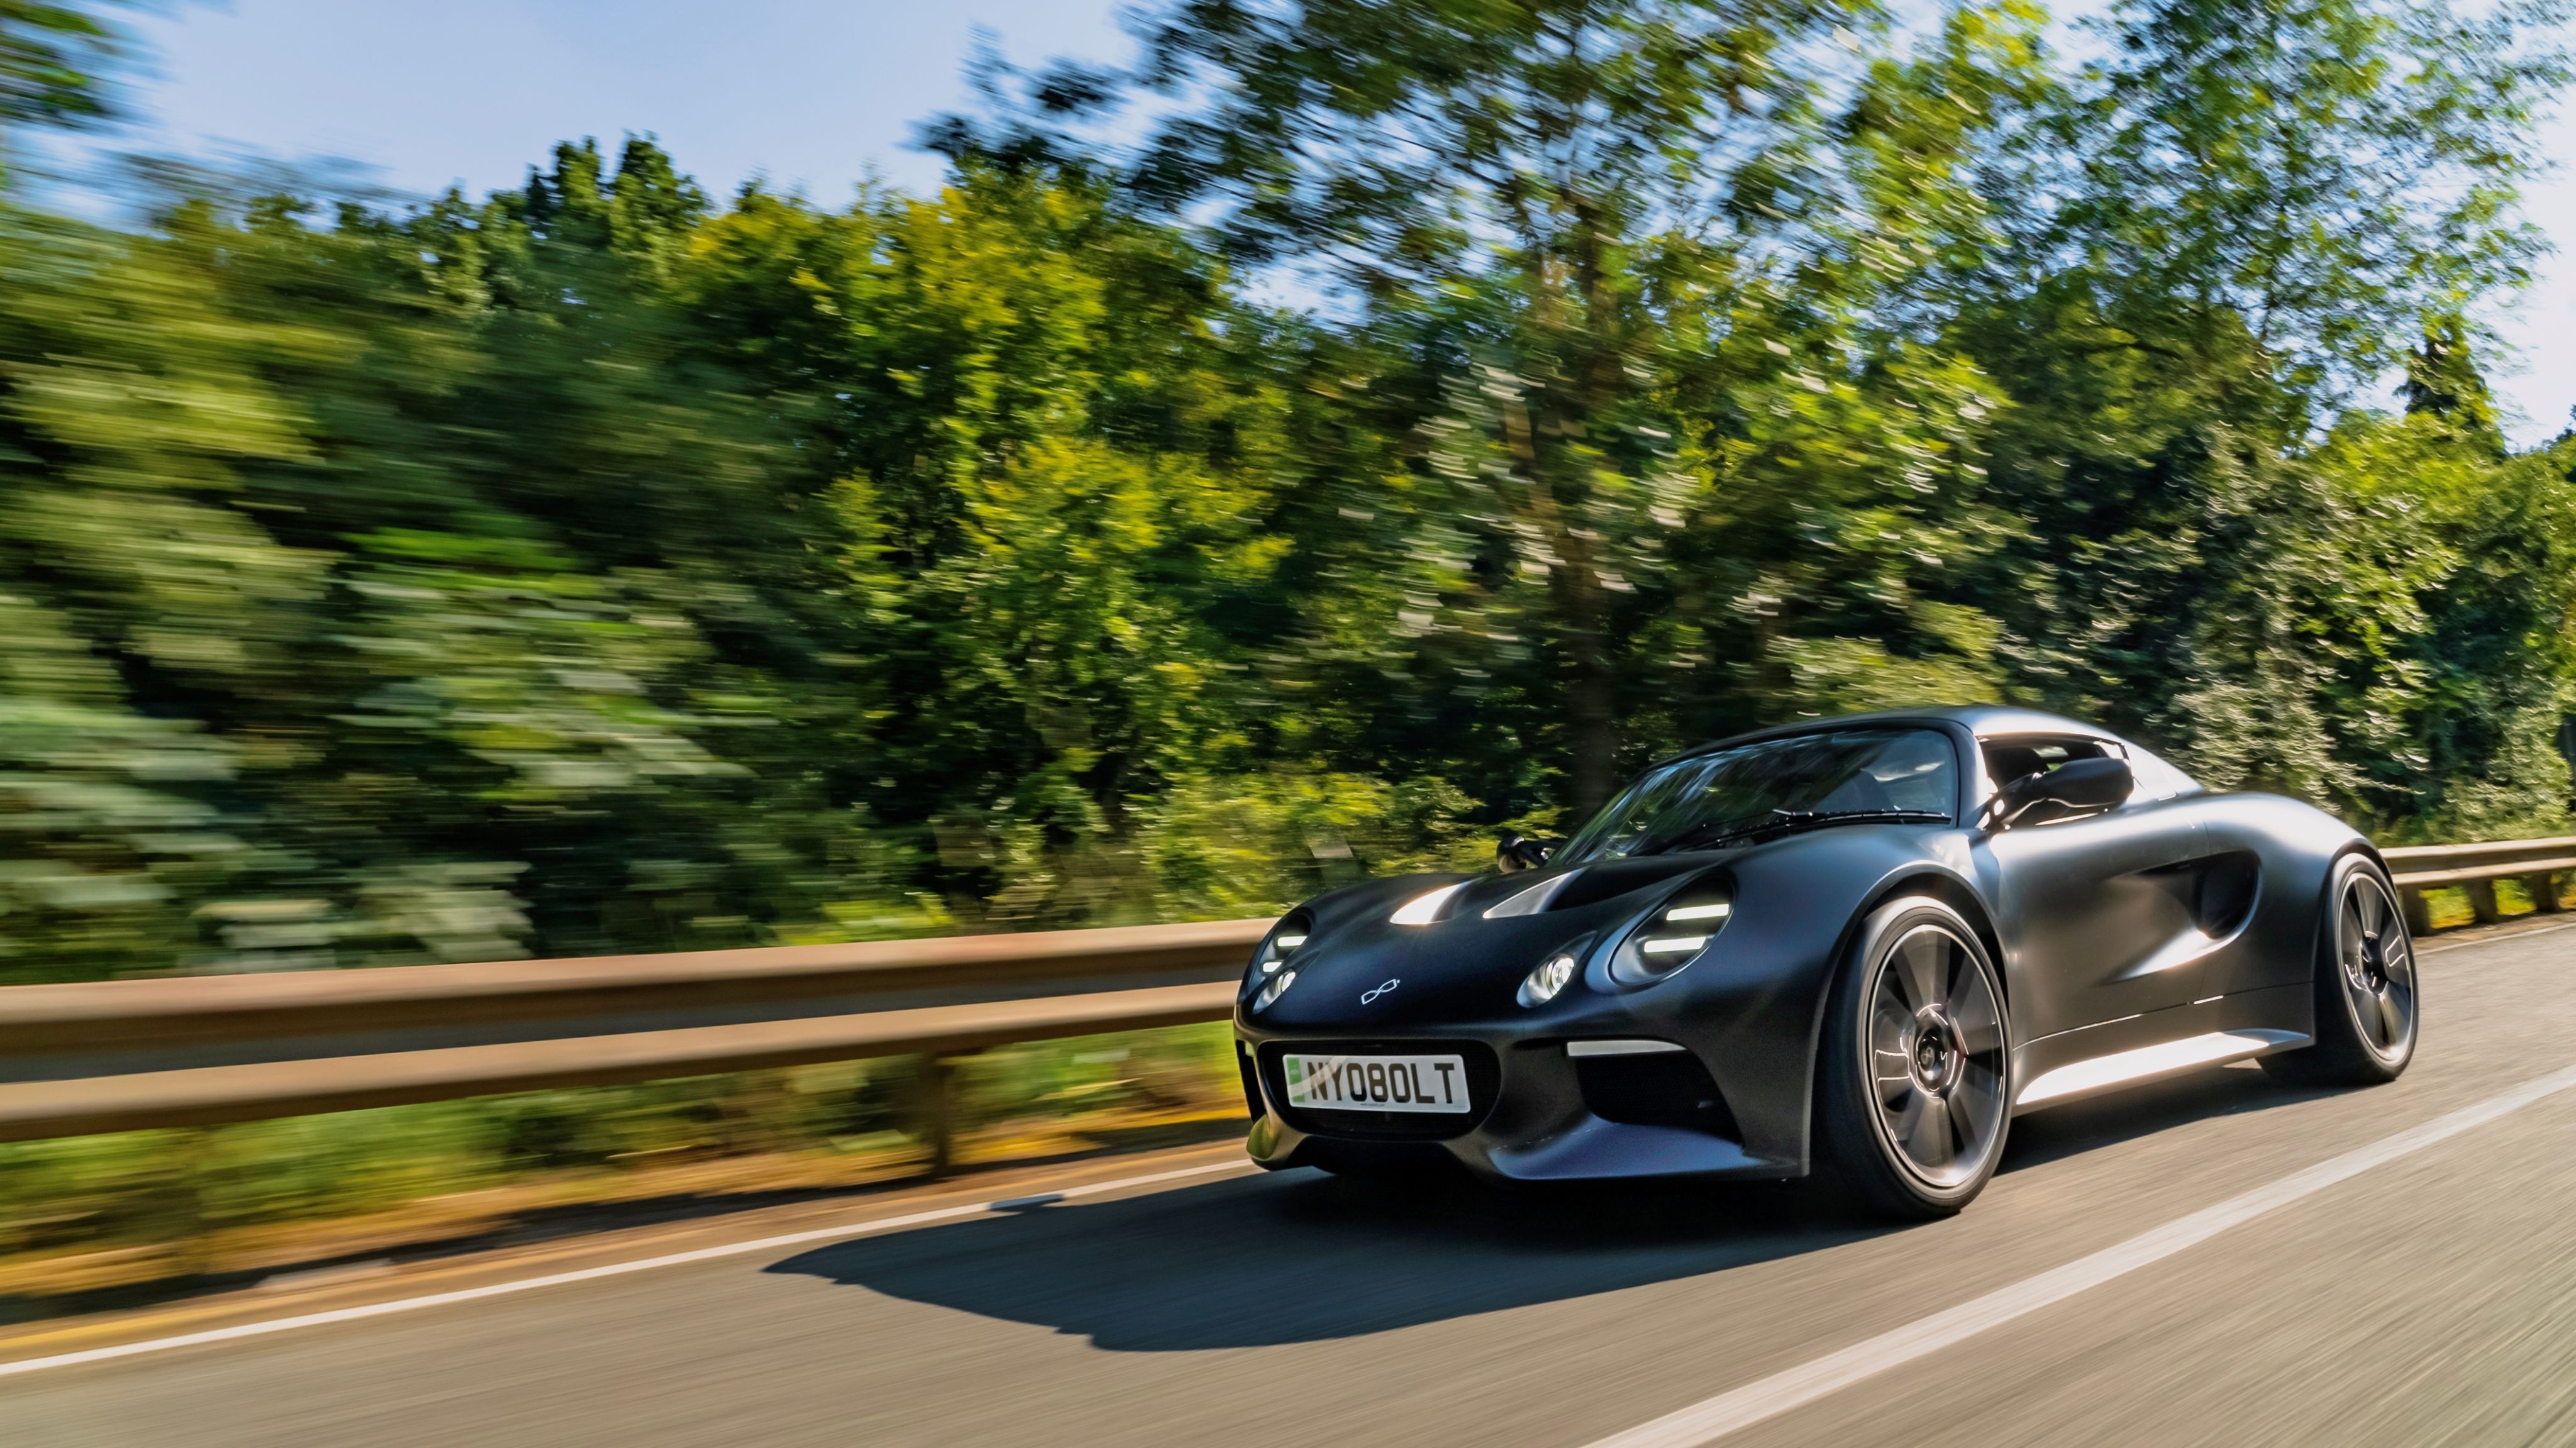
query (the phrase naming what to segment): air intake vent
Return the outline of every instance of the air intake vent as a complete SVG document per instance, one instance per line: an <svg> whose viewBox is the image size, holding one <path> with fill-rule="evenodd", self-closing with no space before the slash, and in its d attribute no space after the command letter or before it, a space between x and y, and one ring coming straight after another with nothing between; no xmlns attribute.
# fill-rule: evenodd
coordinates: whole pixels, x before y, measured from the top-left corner
<svg viewBox="0 0 2576 1448"><path fill-rule="evenodd" d="M1695 1055L1683 1052L1576 1057L1575 1066L1586 1109L1604 1120L1625 1124L1665 1126L1697 1131L1740 1143L1740 1130L1711 1075Z"/></svg>

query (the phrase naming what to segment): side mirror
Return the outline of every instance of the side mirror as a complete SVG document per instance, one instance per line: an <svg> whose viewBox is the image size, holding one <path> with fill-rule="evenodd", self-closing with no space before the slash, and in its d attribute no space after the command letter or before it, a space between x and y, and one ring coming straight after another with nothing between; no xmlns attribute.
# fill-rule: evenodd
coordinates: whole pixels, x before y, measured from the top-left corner
<svg viewBox="0 0 2576 1448"><path fill-rule="evenodd" d="M2113 807L2124 801L2134 789L2134 774L2125 760L2102 757L2074 760L2052 771L2036 771L2009 782L1997 793L1992 816L1995 828L2007 827L2034 809L2047 804L2078 812Z"/></svg>
<svg viewBox="0 0 2576 1448"><path fill-rule="evenodd" d="M1546 863L1554 851L1555 846L1526 838L1516 833L1506 832L1498 843L1496 854L1498 868L1506 873L1538 868Z"/></svg>

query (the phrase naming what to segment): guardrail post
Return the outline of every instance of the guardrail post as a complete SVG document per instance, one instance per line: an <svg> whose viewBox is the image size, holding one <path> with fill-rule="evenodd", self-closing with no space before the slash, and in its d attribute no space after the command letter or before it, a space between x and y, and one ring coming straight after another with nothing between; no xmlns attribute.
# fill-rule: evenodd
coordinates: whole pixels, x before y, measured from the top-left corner
<svg viewBox="0 0 2576 1448"><path fill-rule="evenodd" d="M2541 872L2523 876L2524 887L2532 900L2536 911L2542 913L2559 913L2562 909L2555 872Z"/></svg>
<svg viewBox="0 0 2576 1448"><path fill-rule="evenodd" d="M929 1151L928 1175L934 1178L943 1177L952 1171L957 1117L958 1064L963 1056L932 1056L922 1058L919 1075L921 1135Z"/></svg>
<svg viewBox="0 0 2576 1448"><path fill-rule="evenodd" d="M2495 923L2500 919L2493 879L2479 879L2462 882L2461 888L2467 896L2476 923L2482 925Z"/></svg>
<svg viewBox="0 0 2576 1448"><path fill-rule="evenodd" d="M168 1174L156 1190L152 1226L155 1235L170 1248L172 1260L183 1276L199 1276L211 1269L206 1237L209 1229L205 1200L211 1145L208 1131L200 1127L173 1131L160 1154Z"/></svg>
<svg viewBox="0 0 2576 1448"><path fill-rule="evenodd" d="M2424 889L2410 886L2400 886L2398 890L2402 912L2409 934L2418 937L2431 935L2434 929Z"/></svg>

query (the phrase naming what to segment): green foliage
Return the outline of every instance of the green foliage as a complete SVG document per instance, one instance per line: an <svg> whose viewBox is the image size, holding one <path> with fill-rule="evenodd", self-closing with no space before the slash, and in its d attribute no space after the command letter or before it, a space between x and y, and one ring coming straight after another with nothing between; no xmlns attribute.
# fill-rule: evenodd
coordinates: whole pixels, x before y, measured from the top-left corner
<svg viewBox="0 0 2576 1448"><path fill-rule="evenodd" d="M123 58L130 40L103 12L106 6L29 0L0 0L0 135L22 123L76 126L107 119L115 109L102 76Z"/></svg>
<svg viewBox="0 0 2576 1448"><path fill-rule="evenodd" d="M756 187L712 200L649 138L563 144L517 188L386 210L207 194L126 232L0 204L0 979L388 964L1256 914L1358 874L1480 865L1497 829L1566 829L1628 769L1677 745L1802 715L1930 701L2019 698L2130 728L2217 783L2289 790L2405 837L2562 827L2576 443L2510 455L2479 369L2481 309L2517 281L2536 244L2512 208L2561 59L2529 4L2454 13L2433 0L2131 0L2102 19L2098 61L2066 63L2022 0L1950 5L1929 24L1805 0L1417 5L1176 0L1154 16L1139 76L1057 69L996 116L928 128L956 166L935 196L869 188L838 209ZM106 10L0 6L0 122L69 125L105 103ZM1170 99L1132 148L1087 129L1138 85ZM1313 289L1313 308L1273 306L1283 278ZM2402 412L2363 394L2403 371Z"/></svg>
<svg viewBox="0 0 2576 1448"><path fill-rule="evenodd" d="M2010 688L2063 709L2106 719L2171 749L2218 784L2283 789L2386 825L2438 812L2444 777L2479 773L2510 731L2482 699L2472 752L2435 765L2425 745L2462 727L2470 691L2434 689L2457 650L2437 643L2437 624L2481 569L2457 508L2489 488L2508 488L2460 316L2473 301L2516 283L2536 242L2511 209L2516 183L2530 172L2532 119L2566 74L2561 53L2534 40L2555 12L2506 6L2465 18L2437 3L2295 0L2249 5L2143 0L2115 8L2100 24L2108 55L2041 90L1996 150L1996 237L1955 280L1964 298L1945 332L2014 398L1993 437L1992 501L2023 520L1978 589L2000 616ZM2411 359L2408 422L2354 406L2356 389ZM2559 815L2560 795L2520 794L2529 819ZM2524 769L2515 790L2548 786Z"/></svg>
<svg viewBox="0 0 2576 1448"><path fill-rule="evenodd" d="M1799 3L1266 7L1196 0L1174 7L1152 36L1152 73L1167 88L1202 86L1214 100L1165 124L1133 169L1137 192L1164 206L1219 196L1225 244L1247 257L1319 256L1361 302L1360 330L1388 375L1370 379L1381 430L1411 435L1355 484L1388 494L1340 507L1374 524L1324 576L1377 579L1377 608L1333 616L1332 658L1367 657L1369 635L1416 641L1485 698L1477 726L1564 760L1563 801L1588 811L1629 767L1705 730L1801 704L1986 693L1988 628L1970 605L1938 596L1972 550L1974 423L1993 406L1978 376L1876 317L1977 211L1962 174L1996 77L2026 58L2029 17L2009 10L1961 9L1921 59L1885 58L1845 86L1806 48L1845 21L1886 40L1874 13ZM1489 799L1533 784L1486 764L1475 787Z"/></svg>

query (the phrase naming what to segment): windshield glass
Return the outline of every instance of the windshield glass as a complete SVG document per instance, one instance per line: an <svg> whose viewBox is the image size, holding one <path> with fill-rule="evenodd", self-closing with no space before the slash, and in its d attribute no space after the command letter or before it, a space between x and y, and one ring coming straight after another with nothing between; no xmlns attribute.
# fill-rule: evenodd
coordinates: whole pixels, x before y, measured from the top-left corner
<svg viewBox="0 0 2576 1448"><path fill-rule="evenodd" d="M1602 811L1552 859L1562 863L1654 853L1677 847L1700 847L1731 829L1781 823L1777 810L1812 815L1846 811L1912 811L1950 817L1956 802L1956 762L1948 736L1929 729L1857 729L1793 736L1679 760L1647 773Z"/></svg>

